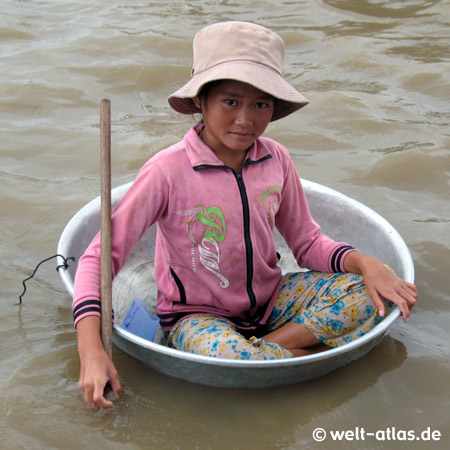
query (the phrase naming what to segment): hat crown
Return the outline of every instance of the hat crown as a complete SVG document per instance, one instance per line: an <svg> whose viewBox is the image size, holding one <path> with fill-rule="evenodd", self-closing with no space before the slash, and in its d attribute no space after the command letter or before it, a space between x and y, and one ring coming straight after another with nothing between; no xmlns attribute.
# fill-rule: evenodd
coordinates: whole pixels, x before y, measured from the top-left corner
<svg viewBox="0 0 450 450"><path fill-rule="evenodd" d="M193 76L222 63L239 60L262 64L281 74L284 57L284 42L278 34L263 26L247 22L230 21L213 24L202 29L194 36L193 45L193 67L192 72Z"/></svg>

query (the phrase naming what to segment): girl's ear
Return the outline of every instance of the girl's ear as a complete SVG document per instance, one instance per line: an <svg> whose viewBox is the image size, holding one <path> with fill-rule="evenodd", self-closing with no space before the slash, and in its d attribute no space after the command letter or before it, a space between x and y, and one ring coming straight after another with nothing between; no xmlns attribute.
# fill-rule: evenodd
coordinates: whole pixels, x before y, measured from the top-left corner
<svg viewBox="0 0 450 450"><path fill-rule="evenodd" d="M197 97L193 97L192 99L196 107L201 110L201 104L200 99L196 96Z"/></svg>

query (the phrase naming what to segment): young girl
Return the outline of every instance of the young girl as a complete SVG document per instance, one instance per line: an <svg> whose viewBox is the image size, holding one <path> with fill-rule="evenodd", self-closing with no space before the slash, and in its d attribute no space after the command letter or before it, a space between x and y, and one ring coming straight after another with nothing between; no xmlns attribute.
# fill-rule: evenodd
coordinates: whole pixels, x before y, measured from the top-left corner
<svg viewBox="0 0 450 450"><path fill-rule="evenodd" d="M361 253L348 244L335 241L324 235L312 217L296 170L287 150L279 143L262 135L269 123L282 118L306 105L309 101L281 77L285 45L279 35L264 27L247 22L225 22L211 25L198 32L194 37L192 78L169 98L170 107L183 114L202 113L202 120L188 131L180 142L159 152L144 165L132 186L113 213L113 275L117 274L136 242L153 223L158 224L155 251L155 277L158 289L157 310L161 325L167 333L169 345L180 350L221 358L250 359L289 358L320 350L320 346L337 346L364 334L380 320L385 311L383 297L398 305L405 320L416 300L415 286L400 279L379 260ZM76 276L73 308L81 365L80 383L86 403L94 407L110 407L111 403L104 398L103 389L108 380L117 394L121 389L117 373L100 342L100 247L98 234L80 259ZM311 271L281 275L273 235L275 227L281 232L299 264Z"/></svg>

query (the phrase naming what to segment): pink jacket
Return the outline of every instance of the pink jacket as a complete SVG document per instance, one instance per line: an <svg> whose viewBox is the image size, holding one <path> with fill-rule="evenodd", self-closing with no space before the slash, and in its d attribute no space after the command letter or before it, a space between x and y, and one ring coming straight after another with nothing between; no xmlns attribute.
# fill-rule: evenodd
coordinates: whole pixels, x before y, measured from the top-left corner
<svg viewBox="0 0 450 450"><path fill-rule="evenodd" d="M113 213L113 276L118 273L136 242L153 223L157 223L155 251L155 278L158 290L157 313L164 330L169 330L181 316L194 312L207 312L231 318L241 329L252 329L265 324L272 310L281 277L273 235L274 226L283 235L300 266L319 271L332 272L343 272L344 256L354 248L345 243L337 242L322 234L318 225L312 218L297 172L287 150L274 140L262 136L251 146L240 174L225 165L198 136L201 123L189 130L180 142L159 152L145 163L133 184ZM97 235L80 259L75 279L75 291L73 305L74 323L89 315L100 315L100 256L99 235Z"/></svg>

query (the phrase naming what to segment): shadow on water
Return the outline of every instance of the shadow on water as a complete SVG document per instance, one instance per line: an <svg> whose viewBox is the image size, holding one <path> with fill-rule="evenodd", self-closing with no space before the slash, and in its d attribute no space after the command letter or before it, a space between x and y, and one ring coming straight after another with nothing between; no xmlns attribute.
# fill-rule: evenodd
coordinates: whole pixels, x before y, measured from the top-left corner
<svg viewBox="0 0 450 450"><path fill-rule="evenodd" d="M113 414L96 416L94 420L104 430L105 436L115 442L132 443L140 447L151 441L159 448L229 448L231 441L233 448L276 448L288 446L295 442L297 432L325 414L338 408L345 410L345 403L375 384L382 375L401 366L407 356L406 347L399 341L387 336L379 346L362 359L319 379L296 385L267 389L252 390L211 388L192 384L162 375L151 370L120 352L116 351L116 361L126 387L124 398L119 401ZM77 371L76 364L70 364L66 376L75 378Z"/></svg>
<svg viewBox="0 0 450 450"><path fill-rule="evenodd" d="M385 374L401 366L407 357L406 347L399 341L388 336L364 358L319 379L296 385L267 389L248 390L212 388L193 384L157 373L115 348L114 359L125 388L124 394L111 412L96 412L87 410L84 406L77 386L79 367L74 334L70 324L70 308L57 307L45 316L39 324L34 325L27 319L18 324L22 330L14 339L20 338L29 348L19 358L18 368L10 374L2 403L8 429L17 438L18 434L25 448L36 442L48 448L56 448L62 442L67 442L66 449L77 448L83 443L90 448L96 445L112 448L149 448L170 449L229 449L231 441L233 449L286 447L295 443L299 432L324 415L337 409L342 413L351 415L351 409L346 404L372 386Z"/></svg>

